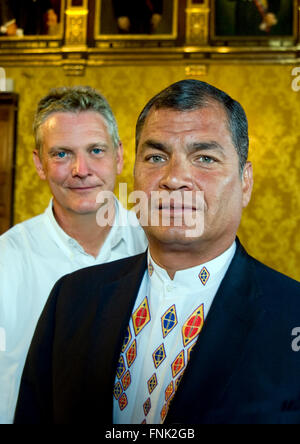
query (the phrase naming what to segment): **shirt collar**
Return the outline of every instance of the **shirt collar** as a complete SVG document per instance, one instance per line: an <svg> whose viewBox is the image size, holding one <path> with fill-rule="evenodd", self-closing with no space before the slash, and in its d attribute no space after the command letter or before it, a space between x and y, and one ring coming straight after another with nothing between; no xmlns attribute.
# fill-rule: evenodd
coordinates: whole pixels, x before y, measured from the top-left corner
<svg viewBox="0 0 300 444"><path fill-rule="evenodd" d="M54 215L53 208L53 198L52 198L44 214L46 218L48 226L51 228L55 240L58 245L63 249L69 253L72 257L75 249L76 250L88 256L91 256L86 253L82 247L75 239L71 237L61 228L56 219ZM99 254L100 255L104 247L109 243L109 249L115 248L125 237L125 233L124 228L126 225L127 212L115 196L115 206L116 212L114 224L111 229Z"/></svg>
<svg viewBox="0 0 300 444"><path fill-rule="evenodd" d="M148 271L151 281L151 285L157 286L166 285L170 285L174 287L183 287L186 289L190 288L194 292L199 289L209 288L222 280L236 251L236 243L234 242L224 253L210 261L189 269L178 271L175 275L174 280L171 280L166 270L157 265L152 258L149 249L148 252Z"/></svg>

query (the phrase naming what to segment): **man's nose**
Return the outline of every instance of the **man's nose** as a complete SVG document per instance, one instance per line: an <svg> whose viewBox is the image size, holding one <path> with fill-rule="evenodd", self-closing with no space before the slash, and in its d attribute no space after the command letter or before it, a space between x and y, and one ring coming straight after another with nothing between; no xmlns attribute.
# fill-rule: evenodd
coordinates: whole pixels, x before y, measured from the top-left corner
<svg viewBox="0 0 300 444"><path fill-rule="evenodd" d="M77 176L82 178L88 176L90 172L89 169L88 161L84 155L80 154L78 154L74 160L74 162L72 166L72 175L73 177Z"/></svg>
<svg viewBox="0 0 300 444"><path fill-rule="evenodd" d="M173 191L174 190L193 190L193 183L191 171L191 167L186 159L184 159L181 157L173 157L164 168L164 173L161 179L160 184L160 188L169 190Z"/></svg>

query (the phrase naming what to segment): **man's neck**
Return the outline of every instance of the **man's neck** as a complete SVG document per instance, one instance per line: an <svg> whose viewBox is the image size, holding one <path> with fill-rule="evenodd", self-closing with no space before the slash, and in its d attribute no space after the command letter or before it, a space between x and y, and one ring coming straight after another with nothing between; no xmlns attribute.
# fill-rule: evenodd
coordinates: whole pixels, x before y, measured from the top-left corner
<svg viewBox="0 0 300 444"><path fill-rule="evenodd" d="M227 250L233 243L235 239L230 239L227 243L214 246L214 247L202 244L203 245L196 245L188 247L179 245L162 245L154 241L149 240L149 250L152 258L156 264L165 269L172 280L174 279L176 272L189 269L208 262L219 256Z"/></svg>
<svg viewBox="0 0 300 444"><path fill-rule="evenodd" d="M115 219L115 207L110 211L111 217L109 224L103 227L97 224L96 215L95 213L83 214L79 214L63 209L53 201L53 210L54 216L57 222L67 235L76 240L82 247L86 253L96 258L99 254L112 227Z"/></svg>

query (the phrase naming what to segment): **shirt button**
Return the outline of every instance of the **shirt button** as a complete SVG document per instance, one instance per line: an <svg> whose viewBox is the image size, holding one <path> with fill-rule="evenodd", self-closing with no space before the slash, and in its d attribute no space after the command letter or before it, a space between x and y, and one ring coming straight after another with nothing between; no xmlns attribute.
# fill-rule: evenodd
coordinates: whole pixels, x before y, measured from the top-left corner
<svg viewBox="0 0 300 444"><path fill-rule="evenodd" d="M171 285L167 285L167 292L171 292L173 288L172 287Z"/></svg>

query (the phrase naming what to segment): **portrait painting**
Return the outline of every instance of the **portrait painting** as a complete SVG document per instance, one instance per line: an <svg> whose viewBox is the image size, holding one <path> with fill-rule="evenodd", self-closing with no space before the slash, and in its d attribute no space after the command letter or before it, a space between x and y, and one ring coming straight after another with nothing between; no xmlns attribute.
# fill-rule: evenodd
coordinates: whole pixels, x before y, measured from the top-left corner
<svg viewBox="0 0 300 444"><path fill-rule="evenodd" d="M65 4L65 0L0 0L0 19L1 29L0 36L10 38L54 37L62 34Z"/></svg>
<svg viewBox="0 0 300 444"><path fill-rule="evenodd" d="M122 0L96 0L95 38L122 39L168 39L177 37L177 22L178 0L130 0L126 1Z"/></svg>
<svg viewBox="0 0 300 444"><path fill-rule="evenodd" d="M241 38L265 38L265 39L277 37L293 37L295 32L295 23L297 11L297 0L213 0L213 14L212 19L213 37L220 38L226 37Z"/></svg>

